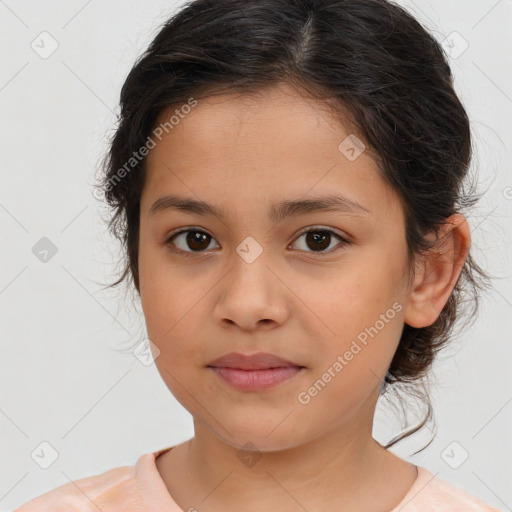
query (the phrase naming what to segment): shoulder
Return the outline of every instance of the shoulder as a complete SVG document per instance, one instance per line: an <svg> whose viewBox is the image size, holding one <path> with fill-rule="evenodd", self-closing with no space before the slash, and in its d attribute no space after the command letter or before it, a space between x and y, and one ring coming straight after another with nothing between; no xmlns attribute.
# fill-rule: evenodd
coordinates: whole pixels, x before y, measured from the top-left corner
<svg viewBox="0 0 512 512"><path fill-rule="evenodd" d="M135 466L123 466L108 470L100 474L69 482L31 500L13 512L84 512L101 510L107 512L115 509L114 507L131 503L137 503L137 487L135 483Z"/></svg>
<svg viewBox="0 0 512 512"><path fill-rule="evenodd" d="M425 512L433 510L437 512L501 512L497 509L493 508L465 490L455 486L444 480L422 467L418 467L418 476L415 482L402 501L392 512Z"/></svg>

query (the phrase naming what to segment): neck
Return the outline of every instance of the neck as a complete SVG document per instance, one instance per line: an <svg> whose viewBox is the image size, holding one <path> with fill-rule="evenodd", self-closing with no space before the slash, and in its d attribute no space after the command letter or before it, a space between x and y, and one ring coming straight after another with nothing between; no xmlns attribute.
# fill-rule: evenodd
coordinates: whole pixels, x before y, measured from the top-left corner
<svg viewBox="0 0 512 512"><path fill-rule="evenodd" d="M195 423L195 437L166 453L167 459L159 462L157 466L172 497L184 510L195 509L210 512L238 508L248 512L268 508L283 511L304 509L309 511L331 509L381 511L386 512L398 504L411 486L416 476L415 468L386 450L371 437L371 427L361 430L361 425L336 429L305 444L277 451L243 452L221 440L200 423Z"/></svg>

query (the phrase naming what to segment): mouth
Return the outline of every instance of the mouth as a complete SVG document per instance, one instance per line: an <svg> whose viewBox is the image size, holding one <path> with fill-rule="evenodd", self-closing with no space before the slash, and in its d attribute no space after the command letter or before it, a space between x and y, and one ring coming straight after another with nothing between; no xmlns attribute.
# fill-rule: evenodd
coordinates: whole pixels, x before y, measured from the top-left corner
<svg viewBox="0 0 512 512"><path fill-rule="evenodd" d="M280 383L288 380L305 370L305 366L293 362L268 353L262 353L247 355L236 353L232 353L221 357L211 362L207 366L226 383L239 390L248 391L259 391L273 387Z"/></svg>

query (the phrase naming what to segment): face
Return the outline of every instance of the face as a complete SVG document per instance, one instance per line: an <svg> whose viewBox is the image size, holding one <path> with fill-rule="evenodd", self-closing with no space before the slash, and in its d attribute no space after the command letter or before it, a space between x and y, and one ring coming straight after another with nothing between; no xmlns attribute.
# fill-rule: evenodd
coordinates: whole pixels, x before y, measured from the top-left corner
<svg viewBox="0 0 512 512"><path fill-rule="evenodd" d="M296 447L340 428L369 433L380 386L396 350L403 327L408 273L404 215L397 194L386 185L369 153L345 140L351 133L325 104L309 99L283 84L255 96L228 95L202 99L163 136L147 156L147 175L141 200L139 260L140 294L148 335L155 347L157 369L173 395L195 418L219 439L238 448L251 441L262 451ZM255 391L233 387L208 365L215 359L232 352L247 354L267 352L304 367L276 385ZM202 209L162 207L151 210L156 201L169 195L208 203L223 213L222 218ZM279 203L316 200L328 196L340 196L358 205L300 208L278 208ZM168 120L177 107L162 114L160 120Z"/></svg>

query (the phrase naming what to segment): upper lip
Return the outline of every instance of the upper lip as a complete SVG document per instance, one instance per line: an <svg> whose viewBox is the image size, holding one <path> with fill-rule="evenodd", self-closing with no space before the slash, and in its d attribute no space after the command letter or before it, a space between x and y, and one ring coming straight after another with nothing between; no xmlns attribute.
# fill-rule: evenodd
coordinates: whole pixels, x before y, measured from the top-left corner
<svg viewBox="0 0 512 512"><path fill-rule="evenodd" d="M222 356L210 362L207 366L214 367L223 367L249 370L253 370L274 368L294 366L295 367L301 367L301 365L288 360L283 359L273 354L260 352L255 354L247 355L240 353L230 353Z"/></svg>

